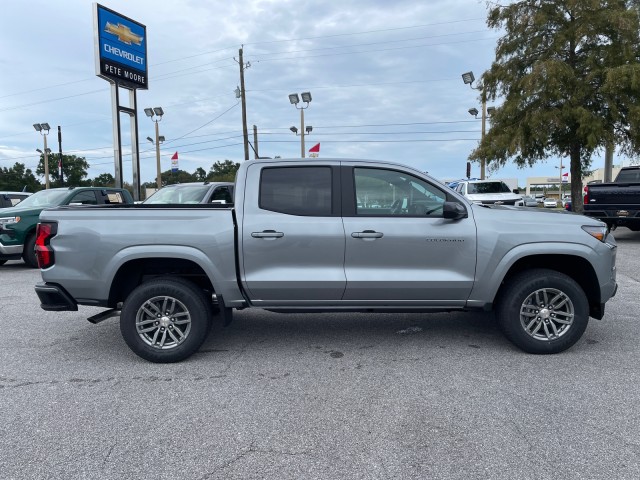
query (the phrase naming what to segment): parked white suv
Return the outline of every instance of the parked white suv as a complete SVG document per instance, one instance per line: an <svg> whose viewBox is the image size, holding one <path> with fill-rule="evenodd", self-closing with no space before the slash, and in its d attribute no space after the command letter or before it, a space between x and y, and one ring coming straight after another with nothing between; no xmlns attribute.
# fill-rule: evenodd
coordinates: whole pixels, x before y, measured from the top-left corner
<svg viewBox="0 0 640 480"><path fill-rule="evenodd" d="M478 204L499 205L522 205L522 197L517 190L511 191L507 185L503 181L495 180L469 180L459 182L455 190L463 195L473 202Z"/></svg>

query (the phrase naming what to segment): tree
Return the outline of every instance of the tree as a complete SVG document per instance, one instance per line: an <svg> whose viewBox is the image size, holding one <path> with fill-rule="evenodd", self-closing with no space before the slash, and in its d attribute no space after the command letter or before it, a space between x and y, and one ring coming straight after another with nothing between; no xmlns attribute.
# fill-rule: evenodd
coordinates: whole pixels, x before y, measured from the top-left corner
<svg viewBox="0 0 640 480"><path fill-rule="evenodd" d="M606 146L616 144L624 153L632 154L640 152L640 38L638 0L520 0L505 6L490 3L487 23L489 27L504 30L505 34L498 40L495 60L490 69L483 74L481 95L492 101L501 96L504 101L492 115L492 126L478 147L470 156L471 160L485 160L491 169L502 166L511 158L519 167L530 166L553 155L570 157L572 204L573 211L583 212L582 179L590 167L592 155Z"/></svg>
<svg viewBox="0 0 640 480"><path fill-rule="evenodd" d="M89 165L85 158L74 155L63 155L63 163L62 167L64 178L64 186L81 186L90 184L90 180L84 180L87 176L87 171ZM52 187L60 186L59 163L59 155L51 153L48 157L50 182ZM35 173L44 178L44 157L42 154Z"/></svg>
<svg viewBox="0 0 640 480"><path fill-rule="evenodd" d="M24 164L19 163L15 163L13 167L6 167L0 168L0 190L15 191L21 191L24 189L30 192L35 192L43 188L36 178L31 169L26 169Z"/></svg>
<svg viewBox="0 0 640 480"><path fill-rule="evenodd" d="M207 177L207 180L214 181L223 182L221 181L233 182L235 179L236 173L241 164L237 163L227 160L223 161L225 162L216 162L213 164Z"/></svg>
<svg viewBox="0 0 640 480"><path fill-rule="evenodd" d="M174 172L170 169L161 173L161 181L163 186L168 185L182 183L187 183L197 181L193 174L183 170L179 170Z"/></svg>
<svg viewBox="0 0 640 480"><path fill-rule="evenodd" d="M115 178L109 173L102 173L93 179L90 183L94 186L109 187L115 187Z"/></svg>
<svg viewBox="0 0 640 480"><path fill-rule="evenodd" d="M198 167L195 171L193 175L195 181L205 182L207 176L207 172L201 167Z"/></svg>

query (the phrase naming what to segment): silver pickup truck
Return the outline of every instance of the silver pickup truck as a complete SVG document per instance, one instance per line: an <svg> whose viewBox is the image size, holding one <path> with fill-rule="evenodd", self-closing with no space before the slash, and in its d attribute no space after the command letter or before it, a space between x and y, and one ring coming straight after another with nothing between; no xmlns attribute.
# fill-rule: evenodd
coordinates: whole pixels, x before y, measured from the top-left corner
<svg viewBox="0 0 640 480"><path fill-rule="evenodd" d="M530 353L560 353L581 338L590 317L603 318L605 303L616 293L616 242L602 222L569 212L473 204L434 178L404 165L378 161L325 159L244 161L237 173L233 205L152 205L64 207L43 211L38 228L36 250L43 281L34 287L45 311L77 310L79 304L110 309L88 319L94 323L119 314L122 335L134 353L153 362L176 362L191 356L205 340L214 315L228 325L234 309L257 308L279 312L323 311L420 312L494 310L501 329L514 344Z"/></svg>

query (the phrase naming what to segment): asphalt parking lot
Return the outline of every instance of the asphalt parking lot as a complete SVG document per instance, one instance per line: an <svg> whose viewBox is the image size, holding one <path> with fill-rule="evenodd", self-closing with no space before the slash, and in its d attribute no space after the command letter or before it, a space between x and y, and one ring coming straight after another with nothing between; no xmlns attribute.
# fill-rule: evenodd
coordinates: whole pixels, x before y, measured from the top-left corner
<svg viewBox="0 0 640 480"><path fill-rule="evenodd" d="M553 356L533 356L518 351L500 335L490 314L329 314L285 315L256 311L240 311L231 327L214 330L198 354L179 364L159 365L136 358L121 338L116 318L94 326L85 319L100 310L84 307L78 312L43 312L32 289L40 274L15 261L0 267L0 319L3 334L0 352L0 476L4 479L259 479L555 479L640 478L640 356L638 310L640 295L640 234L621 228L614 233L618 241L618 295L608 303L604 321L592 320L582 340L569 351Z"/></svg>

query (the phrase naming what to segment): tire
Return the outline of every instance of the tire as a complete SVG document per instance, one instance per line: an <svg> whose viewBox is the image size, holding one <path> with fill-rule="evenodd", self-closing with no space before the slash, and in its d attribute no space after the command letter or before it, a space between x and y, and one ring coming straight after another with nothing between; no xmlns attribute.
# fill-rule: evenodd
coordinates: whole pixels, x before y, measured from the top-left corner
<svg viewBox="0 0 640 480"><path fill-rule="evenodd" d="M205 340L209 332L211 324L211 304L202 290L192 282L179 278L159 278L141 284L127 297L121 310L120 323L121 334L131 350L143 359L156 363L169 363L182 361L196 352Z"/></svg>
<svg viewBox="0 0 640 480"><path fill-rule="evenodd" d="M38 268L37 258L35 251L35 234L31 234L27 239L24 246L22 258L27 265L33 268Z"/></svg>
<svg viewBox="0 0 640 480"><path fill-rule="evenodd" d="M589 308L586 295L576 281L564 274L553 270L543 269L532 269L520 273L508 280L509 284L501 294L496 313L500 327L507 338L518 347L526 352L536 354L553 354L561 352L573 346L582 336L588 324L589 318Z"/></svg>

